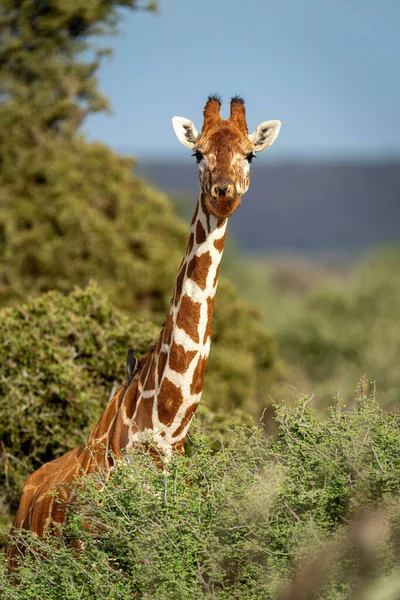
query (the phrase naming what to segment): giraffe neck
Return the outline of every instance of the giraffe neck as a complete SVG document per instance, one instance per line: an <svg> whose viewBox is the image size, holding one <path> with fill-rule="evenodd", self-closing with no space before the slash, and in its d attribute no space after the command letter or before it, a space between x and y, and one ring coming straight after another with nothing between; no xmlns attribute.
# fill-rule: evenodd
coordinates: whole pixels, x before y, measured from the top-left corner
<svg viewBox="0 0 400 600"><path fill-rule="evenodd" d="M64 523L66 502L74 502L74 487L70 485L60 487L60 483L72 484L82 472L89 473L104 468L108 471L113 467L115 457L121 456L121 450L130 448L134 444L152 442L167 458L175 449L181 450L189 426L201 397L206 366L210 349L212 315L220 265L225 239L227 221L217 219L207 213L204 207L204 199L201 194L192 222L187 249L177 277L174 294L167 320L157 343L143 361L130 384L122 385L107 406L99 421L90 434L87 442L54 461L45 464L27 480L14 526L29 529L42 536L45 527L54 521L60 524ZM14 568L21 551L16 544L11 544L8 551L9 569ZM55 501L54 485L62 502Z"/></svg>
<svg viewBox="0 0 400 600"><path fill-rule="evenodd" d="M166 453L181 446L202 394L205 371L210 349L212 315L220 265L225 241L227 221L218 219L208 213L205 208L203 195L201 193L192 221L187 249L178 274L170 310L163 330L137 379L138 399L132 421L133 431L137 426L139 430L132 434L132 441L143 441L147 431L156 445L163 449Z"/></svg>
<svg viewBox="0 0 400 600"><path fill-rule="evenodd" d="M220 264L225 243L227 220L217 219L206 211L201 193L192 221L187 248L177 276L173 298L166 322L157 342L152 348L128 387L123 385L109 404L89 437L88 445L99 444L108 466L105 449L110 449L117 457L124 448L128 449L136 444L152 443L166 456L177 450L183 450L183 441L201 398L206 367L210 349L212 317Z"/></svg>

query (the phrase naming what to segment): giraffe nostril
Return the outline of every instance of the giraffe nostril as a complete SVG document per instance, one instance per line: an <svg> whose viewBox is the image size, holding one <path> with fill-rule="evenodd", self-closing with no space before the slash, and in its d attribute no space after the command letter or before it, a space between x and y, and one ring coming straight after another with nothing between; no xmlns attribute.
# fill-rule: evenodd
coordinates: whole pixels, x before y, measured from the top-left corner
<svg viewBox="0 0 400 600"><path fill-rule="evenodd" d="M220 196L226 196L224 197L229 198L234 195L235 189L234 185L228 182L224 181L219 181L219 182L213 185L211 189L211 195L215 197Z"/></svg>

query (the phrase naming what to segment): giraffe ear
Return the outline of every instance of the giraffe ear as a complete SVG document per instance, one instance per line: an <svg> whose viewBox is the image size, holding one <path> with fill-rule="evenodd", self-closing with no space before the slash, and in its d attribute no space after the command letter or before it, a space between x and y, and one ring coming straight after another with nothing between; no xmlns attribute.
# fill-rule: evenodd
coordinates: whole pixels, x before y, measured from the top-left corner
<svg viewBox="0 0 400 600"><path fill-rule="evenodd" d="M254 151L259 152L264 150L271 146L279 135L281 124L280 120L272 120L270 121L262 122L250 136L249 134L249 138L252 143L254 147Z"/></svg>
<svg viewBox="0 0 400 600"><path fill-rule="evenodd" d="M174 130L177 137L182 144L187 147L193 149L198 138L199 138L199 134L192 121L182 117L175 116L172 120Z"/></svg>

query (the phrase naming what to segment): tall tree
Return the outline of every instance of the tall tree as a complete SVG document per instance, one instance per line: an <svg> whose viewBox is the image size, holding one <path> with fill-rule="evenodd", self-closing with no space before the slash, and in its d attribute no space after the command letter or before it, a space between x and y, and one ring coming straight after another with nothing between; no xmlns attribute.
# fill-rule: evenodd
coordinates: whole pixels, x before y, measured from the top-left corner
<svg viewBox="0 0 400 600"><path fill-rule="evenodd" d="M182 227L167 202L132 178L132 160L120 158L103 146L86 142L78 130L85 117L107 107L107 99L99 92L97 71L102 59L111 49L98 47L99 37L115 32L123 9L156 10L156 3L139 0L0 0L0 306L55 287L67 291L75 284L83 285L94 276L119 299L124 307L131 307L138 295L160 297L165 293L164 275L155 276L154 249L142 249L148 238L138 228L138 222L144 231L153 206L160 217L153 232L169 230L178 247L181 237ZM168 243L165 239L165 247L161 241L159 255L163 256ZM126 291L117 290L119 280L124 282ZM141 233L145 241L137 240ZM171 280L174 266L172 261Z"/></svg>
<svg viewBox="0 0 400 600"><path fill-rule="evenodd" d="M153 10L157 7L155 2L142 3L138 0L51 0L0 0L0 103L1 147L12 128L13 134L19 133L25 140L32 138L35 143L43 142L43 135L48 130L67 137L73 135L87 115L107 108L107 100L98 90L96 72L103 57L111 51L107 48L97 48L93 40L99 36L115 32L120 16L120 8Z"/></svg>

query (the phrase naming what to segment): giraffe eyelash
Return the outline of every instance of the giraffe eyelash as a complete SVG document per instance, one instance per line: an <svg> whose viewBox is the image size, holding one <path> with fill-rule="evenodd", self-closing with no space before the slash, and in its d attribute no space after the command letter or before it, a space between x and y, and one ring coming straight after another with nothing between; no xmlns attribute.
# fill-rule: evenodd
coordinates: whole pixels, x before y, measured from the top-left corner
<svg viewBox="0 0 400 600"><path fill-rule="evenodd" d="M252 160L257 157L255 153L252 152L250 153L249 154L245 156L245 159L249 162L247 163L251 164Z"/></svg>
<svg viewBox="0 0 400 600"><path fill-rule="evenodd" d="M196 162L198 163L202 162L201 161L204 157L202 153L199 151L197 150L196 149L192 155L193 156L196 158Z"/></svg>

